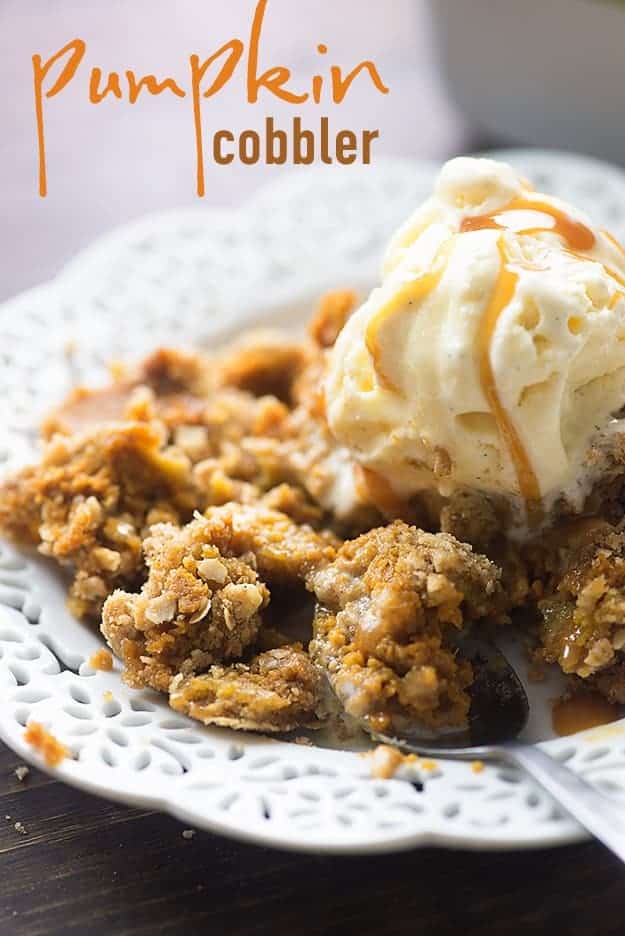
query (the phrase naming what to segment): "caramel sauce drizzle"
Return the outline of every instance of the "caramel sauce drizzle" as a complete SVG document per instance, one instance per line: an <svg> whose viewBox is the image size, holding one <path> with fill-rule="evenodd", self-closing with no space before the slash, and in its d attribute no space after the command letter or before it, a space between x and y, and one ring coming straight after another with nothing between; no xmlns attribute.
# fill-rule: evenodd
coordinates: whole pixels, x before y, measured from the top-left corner
<svg viewBox="0 0 625 936"><path fill-rule="evenodd" d="M514 297L518 281L518 274L508 269L503 241L500 237L497 244L501 262L500 270L486 311L481 321L478 336L479 366L482 389L495 418L498 430L509 452L514 466L520 493L525 502L530 525L536 525L542 514L540 488L527 453L514 424L500 398L491 361L491 351L494 334L501 314Z"/></svg>
<svg viewBox="0 0 625 936"><path fill-rule="evenodd" d="M375 371L381 384L387 389L399 395L403 395L401 389L383 368L382 359L382 348L380 338L380 332L384 325L400 311L406 311L406 307L414 306L420 303L436 288L446 268L448 250L448 241L439 250L434 262L434 269L418 275L414 280L407 282L399 292L391 297L374 315L365 332L365 344L372 359Z"/></svg>
<svg viewBox="0 0 625 936"><path fill-rule="evenodd" d="M506 226L499 223L495 217L505 212L519 210L531 210L548 215L554 222L551 227L539 226L532 227L516 232L520 234L532 234L550 232L560 235L572 251L589 251L594 247L596 239L593 231L581 222L573 219L565 212L550 203L520 196L511 200L506 206L489 215L471 216L465 217L461 223L460 231L465 232L486 229L505 229Z"/></svg>
<svg viewBox="0 0 625 936"><path fill-rule="evenodd" d="M604 268L607 273L611 277L621 286L625 288L625 278L619 274L614 270L604 264ZM617 291L617 295L622 296L623 294Z"/></svg>
<svg viewBox="0 0 625 936"><path fill-rule="evenodd" d="M375 470L361 465L355 466L356 474L356 489L362 495L364 500L373 504L382 514L394 518L407 518L409 514L409 506L406 501L396 494L389 482Z"/></svg>
<svg viewBox="0 0 625 936"><path fill-rule="evenodd" d="M608 231L604 229L601 232L621 254L625 257L625 249L617 239L617 238Z"/></svg>
<svg viewBox="0 0 625 936"><path fill-rule="evenodd" d="M601 263L606 273L622 287L625 288L625 278L615 270L604 263ZM600 231L625 258L625 250L615 237L606 230ZM612 310L616 305L620 299L625 298L625 293L617 289L611 298L608 307ZM570 255L578 259L585 260L592 259L585 256L574 250L569 250Z"/></svg>
<svg viewBox="0 0 625 936"><path fill-rule="evenodd" d="M503 241L501 237L497 243L501 261L500 272L479 331L479 357L482 388L496 421L499 432L507 447L514 466L520 493L525 501L529 524L534 527L539 523L543 513L539 484L528 455L516 429L500 399L491 363L491 348L493 338L500 315L513 298L518 281L518 274L508 269ZM521 196L513 199L502 209L489 215L465 217L460 226L461 233L486 229L505 230L506 226L495 218L503 212L519 210L533 210L547 215L554 221L552 227L534 226L516 232L523 235L551 232L560 236L572 252L591 251L596 241L594 232L586 225L572 218L565 212L548 202Z"/></svg>
<svg viewBox="0 0 625 936"><path fill-rule="evenodd" d="M619 708L600 696L593 694L580 694L565 699L561 699L554 703L552 710L552 722L554 730L559 736L567 736L583 730L607 724L616 720L620 717Z"/></svg>
<svg viewBox="0 0 625 936"><path fill-rule="evenodd" d="M608 306L610 310L614 309L620 300L625 299L625 293L621 290L616 290L609 301ZM625 288L625 278L612 269L604 265L604 269L608 274L611 277L621 286ZM623 248L609 235L608 235L624 254Z"/></svg>

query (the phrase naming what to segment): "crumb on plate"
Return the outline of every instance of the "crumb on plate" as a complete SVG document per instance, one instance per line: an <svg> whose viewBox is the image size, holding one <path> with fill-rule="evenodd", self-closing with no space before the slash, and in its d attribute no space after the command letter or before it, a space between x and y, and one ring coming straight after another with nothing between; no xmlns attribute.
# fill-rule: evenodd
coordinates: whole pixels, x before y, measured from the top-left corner
<svg viewBox="0 0 625 936"><path fill-rule="evenodd" d="M384 744L380 744L372 752L365 752L364 756L370 759L370 774L373 779L392 779L401 766L408 764L414 764L419 760L415 754L404 754L398 749L390 745Z"/></svg>
<svg viewBox="0 0 625 936"><path fill-rule="evenodd" d="M24 765L20 765L14 769L14 774L18 780L18 781L23 782L28 775L30 771L28 766Z"/></svg>
<svg viewBox="0 0 625 936"><path fill-rule="evenodd" d="M92 654L88 661L88 665L95 670L107 671L111 671L113 667L113 658L111 652L105 648L100 648Z"/></svg>
<svg viewBox="0 0 625 936"><path fill-rule="evenodd" d="M43 758L46 765L52 767L58 766L65 758L71 756L70 751L53 735L49 732L39 722L30 722L27 727L24 736L25 740L34 748L39 751Z"/></svg>
<svg viewBox="0 0 625 936"><path fill-rule="evenodd" d="M437 761L429 759L424 759L426 760L421 760L419 765L422 769L430 772L436 770L438 767Z"/></svg>

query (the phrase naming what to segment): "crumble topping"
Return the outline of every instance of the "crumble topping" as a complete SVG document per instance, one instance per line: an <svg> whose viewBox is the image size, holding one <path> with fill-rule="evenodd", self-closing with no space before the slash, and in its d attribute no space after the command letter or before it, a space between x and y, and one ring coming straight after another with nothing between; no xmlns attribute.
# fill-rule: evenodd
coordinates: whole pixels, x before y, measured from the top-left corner
<svg viewBox="0 0 625 936"><path fill-rule="evenodd" d="M65 437L58 435L46 445L40 465L25 469L0 487L0 529L19 544L38 545L40 553L74 569L74 580L70 589L70 608L79 617L98 617L107 595L119 584L132 584L142 572L141 540L151 522L167 519L179 522L190 515L196 503L188 460L165 448L159 431L146 423L119 423L82 435Z"/></svg>
<svg viewBox="0 0 625 936"><path fill-rule="evenodd" d="M335 561L312 577L311 584L319 603L310 650L313 659L327 671L332 687L347 713L367 721L375 731L401 730L402 723L418 722L435 729L465 723L469 706L467 690L473 677L470 663L459 658L452 643L453 632L461 629L465 622L490 617L495 620L503 616L504 600L498 567L448 534L429 534L396 520L387 527L377 528L342 546Z"/></svg>
<svg viewBox="0 0 625 936"><path fill-rule="evenodd" d="M214 665L206 672L189 678L180 673L172 681L170 688L170 703L173 708L204 723L265 732L284 732L300 727L318 727L319 719L324 717L323 678L301 646L296 645L282 647L259 654L246 663L236 663L230 666Z"/></svg>
<svg viewBox="0 0 625 936"><path fill-rule="evenodd" d="M261 625L261 611L269 603L269 591L249 561L221 552L212 536L208 521L201 518L182 528L167 523L154 526L144 544L145 559L149 571L147 580L138 594L117 590L105 601L101 629L112 649L124 664L123 678L132 687L148 686L167 693L172 676L201 671L213 663L239 657L256 638Z"/></svg>
<svg viewBox="0 0 625 936"><path fill-rule="evenodd" d="M589 465L602 478L587 495L583 518L572 519L573 505L561 502L550 531L522 547L508 540L506 506L494 496L459 490L447 499L426 494L403 501L378 475L361 467L333 438L327 425L323 386L328 351L356 305L355 293L340 289L323 298L302 342L268 331L251 333L216 355L160 349L135 366L115 365L109 387L75 389L44 423L42 460L0 484L0 532L20 545L32 546L73 572L68 605L75 615L99 623L131 686L149 686L170 695L172 707L204 722L270 732L318 725L328 706L323 691L327 679L343 707L381 731L415 718L433 730L465 721L472 673L453 643L460 629L489 627L515 608L524 608L528 631L538 622L540 645L534 664L557 663L574 685L583 684L613 702L625 703L625 444L620 430L588 454ZM51 765L70 754L35 723L26 732ZM96 669L111 669L111 653L101 648L88 662ZM440 477L450 468L442 449L435 464Z"/></svg>
<svg viewBox="0 0 625 936"><path fill-rule="evenodd" d="M293 384L311 361L311 351L303 344L285 340L284 332L255 329L233 343L217 362L216 380L219 385L235 387L258 397L272 396L287 404L293 403Z"/></svg>
<svg viewBox="0 0 625 936"><path fill-rule="evenodd" d="M612 702L625 702L625 661L622 655L625 638L625 534L620 526L614 526L606 521L594 520L568 524L561 532L555 531L539 556L542 566L543 584L542 595L538 603L541 619L542 654L548 662L558 662L564 672L576 675L594 685Z"/></svg>
<svg viewBox="0 0 625 936"><path fill-rule="evenodd" d="M271 584L292 585L303 584L311 574L334 559L339 541L330 531L317 531L305 524L298 524L287 515L261 503L253 505L229 504L208 509L203 517L197 517L189 526L228 555L248 556L261 577Z"/></svg>

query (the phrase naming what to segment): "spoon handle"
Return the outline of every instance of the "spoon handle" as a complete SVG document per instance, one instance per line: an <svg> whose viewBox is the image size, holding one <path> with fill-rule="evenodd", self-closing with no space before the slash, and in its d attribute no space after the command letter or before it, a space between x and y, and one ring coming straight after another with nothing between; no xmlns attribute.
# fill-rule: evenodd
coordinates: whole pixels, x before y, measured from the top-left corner
<svg viewBox="0 0 625 936"><path fill-rule="evenodd" d="M554 797L557 802L589 832L625 863L625 809L608 798L588 782L552 757L539 747L514 743L509 743L504 748L506 759L518 765Z"/></svg>

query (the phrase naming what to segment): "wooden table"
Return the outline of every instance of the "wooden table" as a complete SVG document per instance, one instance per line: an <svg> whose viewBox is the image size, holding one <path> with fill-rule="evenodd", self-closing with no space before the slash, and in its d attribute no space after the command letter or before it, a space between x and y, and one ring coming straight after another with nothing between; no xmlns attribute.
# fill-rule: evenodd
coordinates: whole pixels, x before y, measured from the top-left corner
<svg viewBox="0 0 625 936"><path fill-rule="evenodd" d="M238 844L201 832L187 841L178 822L157 814L128 809L74 791L32 770L23 783L14 776L15 755L0 749L0 934L48 934L275 933L469 933L484 936L512 933L622 934L625 875L617 862L596 844L551 851L498 855L426 850L392 856L341 858L296 856ZM206 0L112 0L99 3L74 0L4 0L0 7L0 35L4 40L0 62L0 192L0 299L52 276L75 251L112 226L148 211L194 203L192 155L187 143L189 115L174 101L145 101L131 110L114 102L95 108L84 101L84 86L50 102L48 134L50 196L44 201L36 195L36 157L30 56L36 51L46 57L76 35L87 40L90 64L175 74L192 51L208 53L224 40L249 28L253 0L233 0L228 4ZM370 55L377 63L392 92L374 114L381 131L379 154L443 157L481 143L448 102L434 69L425 11L420 0L379 0L365 5L361 0L271 0L264 54L292 65L295 74L310 74L313 45L324 40L342 64ZM234 168L209 172L207 204L236 205L272 173L268 170ZM259 119L233 94L210 111L214 126L254 126ZM371 98L358 93L344 105L344 126L371 126Z"/></svg>
<svg viewBox="0 0 625 936"><path fill-rule="evenodd" d="M624 873L621 865L599 845L587 844L555 850L500 855L427 850L377 857L333 857L299 856L243 845L201 831L187 841L179 823L162 815L120 807L70 789L34 771L21 784L12 773L18 761L6 748L0 755L0 932L17 936L51 934L155 936L168 933L246 934L397 934L420 933L492 936L521 933L575 936L620 936L623 932ZM22 822L27 834L14 831L15 821Z"/></svg>

